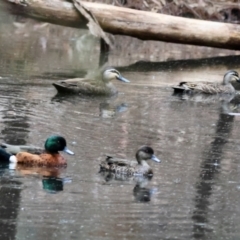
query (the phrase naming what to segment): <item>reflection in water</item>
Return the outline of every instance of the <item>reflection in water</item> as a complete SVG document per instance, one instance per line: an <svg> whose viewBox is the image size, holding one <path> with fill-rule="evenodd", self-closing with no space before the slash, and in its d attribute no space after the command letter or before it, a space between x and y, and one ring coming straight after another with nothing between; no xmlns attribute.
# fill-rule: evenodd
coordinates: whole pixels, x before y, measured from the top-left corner
<svg viewBox="0 0 240 240"><path fill-rule="evenodd" d="M235 98L236 98L235 94L211 94L197 93L193 94L189 93L173 93L173 96L175 96L179 98L181 100L197 102L208 103L212 103L217 102L215 103L222 102L228 103L230 102Z"/></svg>
<svg viewBox="0 0 240 240"><path fill-rule="evenodd" d="M233 114L239 115L240 102L240 94L238 94L240 93L236 94L234 98L231 100L229 104L223 104L222 107L222 111L223 113L231 115L231 114L235 115Z"/></svg>
<svg viewBox="0 0 240 240"><path fill-rule="evenodd" d="M28 116L30 115L29 108L30 107L26 99L25 99L19 96L24 95L24 94L16 85L14 88L10 86L7 88L2 88L0 91L0 95L12 96L12 98L7 100L7 102L2 102L2 106L4 106L4 109L0 112L2 112L2 117L4 125L4 127L1 131L1 132L4 137L4 141L8 142L11 144L26 144L26 140L28 136L29 130ZM4 99L1 100L4 101Z"/></svg>
<svg viewBox="0 0 240 240"><path fill-rule="evenodd" d="M63 191L64 183L71 181L71 179L66 178L62 178L61 175L65 173L67 169L63 168L47 167L43 167L27 166L19 164L5 163L7 164L1 165L7 169L15 170L17 173L21 175L26 177L27 176L38 177L36 178L42 179L42 186L43 190L45 190L50 193L55 193L61 191Z"/></svg>
<svg viewBox="0 0 240 240"><path fill-rule="evenodd" d="M51 193L56 193L60 191L63 191L64 181L64 179L60 178L48 177L44 177L42 180L43 189L48 192Z"/></svg>
<svg viewBox="0 0 240 240"><path fill-rule="evenodd" d="M142 180L137 182L133 190L133 194L136 201L139 202L147 202L151 201L151 199L152 195L158 190L155 188L151 188L147 187L147 186L150 181L150 179L144 179Z"/></svg>
<svg viewBox="0 0 240 240"><path fill-rule="evenodd" d="M19 209L19 204L21 195L21 190L22 190L20 182L16 180L12 180L9 176L4 176L8 170L8 165L4 166L1 165L0 168L0 222L0 239L15 239L17 220Z"/></svg>
<svg viewBox="0 0 240 240"><path fill-rule="evenodd" d="M154 188L147 187L151 180L152 180L152 176L147 177L141 176L129 176L125 174L121 174L103 171L101 171L99 172L106 182L116 181L129 182L135 184L134 188L133 189L133 195L136 202L147 202L151 201L152 194L153 195L156 191L158 189Z"/></svg>
<svg viewBox="0 0 240 240"><path fill-rule="evenodd" d="M75 96L63 94L59 94L58 92L51 100L53 102L57 102L62 103L66 101L74 103L75 102L82 102L90 100L100 102L99 105L99 116L102 118L112 118L119 114L124 112L127 111L128 107L128 104L126 103L119 103L117 99L117 95L116 95L112 97L103 97L79 96L75 95Z"/></svg>
<svg viewBox="0 0 240 240"><path fill-rule="evenodd" d="M235 117L220 113L218 121L216 127L216 136L213 142L211 143L209 151L206 154L204 162L200 165L202 170L199 177L199 181L196 185L197 195L195 199L195 209L193 213L193 219L195 223L193 229L194 234L193 235L195 239L209 239L209 232L213 232L209 228L208 224L210 216L209 217L209 212L210 198L213 193L214 180L215 180L217 174L221 173L221 162L223 155L224 145L226 144L231 133Z"/></svg>
<svg viewBox="0 0 240 240"><path fill-rule="evenodd" d="M175 92L171 95L180 99L178 100L193 102L194 104L198 103L209 104L216 103L220 103L221 107L220 113L225 114L233 116L238 116L240 115L237 111L239 110L240 104L240 95L238 92L235 94L215 94L215 95L199 93L194 94L186 93L175 93Z"/></svg>
<svg viewBox="0 0 240 240"><path fill-rule="evenodd" d="M99 66L101 66L107 63L108 62L109 52L110 51L108 43L107 45L106 43L101 37L100 42L100 55L99 62Z"/></svg>
<svg viewBox="0 0 240 240"><path fill-rule="evenodd" d="M128 107L128 105L124 103L121 104L116 106L117 105L111 104L108 102L102 102L99 107L100 113L100 117L105 118L111 118L115 116L116 116L117 113L121 113L126 111Z"/></svg>
<svg viewBox="0 0 240 240"><path fill-rule="evenodd" d="M17 87L13 88L11 85L7 88L2 85L0 92L1 96L8 96L8 98L1 98L1 105L3 108L1 111L1 117L3 121L3 127L1 133L5 141L9 142L13 144L25 144L28 136L29 130L28 117L30 113L28 104L26 99L22 98L21 95L25 95ZM14 180L10 178L5 178L1 177L0 182L1 185L0 190L0 201L1 211L0 217L1 221L0 226L0 239L15 239L17 219L20 205L21 191L21 182ZM3 168L1 170L1 176L8 168L8 164Z"/></svg>

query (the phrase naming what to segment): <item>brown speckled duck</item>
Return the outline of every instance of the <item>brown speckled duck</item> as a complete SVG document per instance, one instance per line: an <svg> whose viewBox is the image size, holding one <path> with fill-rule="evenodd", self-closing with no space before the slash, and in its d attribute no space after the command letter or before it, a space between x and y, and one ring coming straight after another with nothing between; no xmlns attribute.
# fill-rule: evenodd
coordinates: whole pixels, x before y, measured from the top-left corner
<svg viewBox="0 0 240 240"><path fill-rule="evenodd" d="M174 91L175 93L180 92L198 93L213 94L234 94L236 91L234 87L232 86L231 81L235 81L240 82L239 76L237 71L231 70L230 70L225 73L222 84L211 82L180 82L178 86L173 86Z"/></svg>
<svg viewBox="0 0 240 240"><path fill-rule="evenodd" d="M58 81L55 83L53 83L53 85L57 90L60 93L83 94L84 95L106 96L110 95L109 96L113 95L117 93L117 90L111 81L115 79L126 83L130 82L130 81L123 77L117 70L112 68L107 68L109 69L106 69L101 73L101 77L95 75L95 79L82 78L78 78L63 80Z"/></svg>
<svg viewBox="0 0 240 240"><path fill-rule="evenodd" d="M147 146L142 146L136 153L137 164L135 161L131 161L123 159L119 159L111 157L112 156L107 156L106 160L101 163L100 166L100 171L107 171L119 174L124 174L130 176L137 175L141 175L145 176L149 175L153 175L153 173L152 169L148 164L146 161L150 159L157 162L161 162L160 161L154 154L154 152L152 148Z"/></svg>

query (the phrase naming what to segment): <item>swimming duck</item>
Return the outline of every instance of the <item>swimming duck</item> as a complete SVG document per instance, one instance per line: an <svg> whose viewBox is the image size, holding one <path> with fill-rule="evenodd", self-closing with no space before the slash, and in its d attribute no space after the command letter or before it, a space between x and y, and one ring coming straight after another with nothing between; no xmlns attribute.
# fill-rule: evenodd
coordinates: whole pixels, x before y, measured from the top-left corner
<svg viewBox="0 0 240 240"><path fill-rule="evenodd" d="M114 158L110 156L107 156L106 160L101 163L100 166L100 171L107 171L119 174L125 174L130 176L135 175L142 175L146 176L149 175L153 175L153 172L151 168L147 163L148 162L145 161L150 159L157 162L161 162L160 161L154 154L154 152L152 148L147 146L142 146L144 147L139 148L137 152L136 153L137 165L135 161L129 161L124 159L120 159Z"/></svg>
<svg viewBox="0 0 240 240"><path fill-rule="evenodd" d="M43 151L39 148L28 146L17 146L5 144L1 144L3 148L0 148L0 157L1 161L7 161L11 163L15 163L28 165L41 166L66 166L67 164L65 158L58 151L63 151L71 155L75 154L67 148L65 138L61 136L54 135L49 137L46 141L44 146L45 150ZM29 153L35 151L37 148L37 154ZM17 155L13 155L13 153L16 154Z"/></svg>
<svg viewBox="0 0 240 240"><path fill-rule="evenodd" d="M78 78L63 80L58 81L52 85L57 89L59 93L72 93L76 94L93 95L113 95L117 93L117 89L115 87L111 82L112 80L116 79L126 83L130 82L130 81L123 77L116 69L111 68L105 70L101 72L101 76L93 80L94 79L82 78Z"/></svg>
<svg viewBox="0 0 240 240"><path fill-rule="evenodd" d="M240 82L239 76L237 71L231 70L230 70L225 73L222 84L209 82L180 82L178 86L173 86L174 92L185 92L196 93L215 94L221 94L219 93L228 94L234 94L236 91L234 87L232 85L230 81L236 80L234 81Z"/></svg>

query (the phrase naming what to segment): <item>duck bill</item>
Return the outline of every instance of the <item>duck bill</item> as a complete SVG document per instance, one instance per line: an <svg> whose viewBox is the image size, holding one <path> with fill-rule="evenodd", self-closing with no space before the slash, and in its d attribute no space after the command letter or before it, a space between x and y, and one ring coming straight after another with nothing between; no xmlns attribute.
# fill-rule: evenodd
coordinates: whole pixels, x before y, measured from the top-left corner
<svg viewBox="0 0 240 240"><path fill-rule="evenodd" d="M74 152L73 152L66 147L62 150L65 152L69 154L70 155L74 155Z"/></svg>
<svg viewBox="0 0 240 240"><path fill-rule="evenodd" d="M151 160L152 160L159 163L162 161L159 159L154 155L152 155Z"/></svg>
<svg viewBox="0 0 240 240"><path fill-rule="evenodd" d="M127 79L121 76L119 76L118 75L117 80L123 81L122 82L128 83L131 82Z"/></svg>

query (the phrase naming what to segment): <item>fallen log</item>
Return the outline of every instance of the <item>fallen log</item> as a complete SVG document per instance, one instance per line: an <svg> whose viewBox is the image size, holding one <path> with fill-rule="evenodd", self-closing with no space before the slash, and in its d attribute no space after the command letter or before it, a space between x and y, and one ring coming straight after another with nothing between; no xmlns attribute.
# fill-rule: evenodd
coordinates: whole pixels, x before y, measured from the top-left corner
<svg viewBox="0 0 240 240"><path fill-rule="evenodd" d="M103 30L109 33L132 36L144 40L156 40L177 43L215 47L220 48L240 50L240 26L236 24L223 23L185 18L172 16L150 12L141 11L132 9L118 7L104 4L87 2L80 2L95 16ZM73 27L80 27L87 24L85 18L78 13L71 2L60 0L3 0L6 2L12 4L12 11L18 5L17 12L40 20L62 25Z"/></svg>

